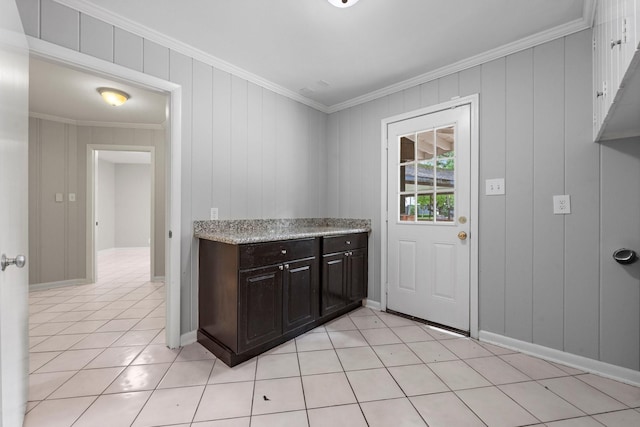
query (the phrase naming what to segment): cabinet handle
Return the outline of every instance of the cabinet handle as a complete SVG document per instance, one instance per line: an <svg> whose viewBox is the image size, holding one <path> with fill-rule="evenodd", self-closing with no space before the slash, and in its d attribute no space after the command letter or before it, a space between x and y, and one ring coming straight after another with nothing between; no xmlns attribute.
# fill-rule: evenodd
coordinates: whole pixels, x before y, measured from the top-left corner
<svg viewBox="0 0 640 427"><path fill-rule="evenodd" d="M349 255L350 256L354 255L353 254L350 250Z"/></svg>
<svg viewBox="0 0 640 427"><path fill-rule="evenodd" d="M612 50L616 45L621 45L622 41L621 39L617 40L614 41L613 39L611 42L611 46Z"/></svg>
<svg viewBox="0 0 640 427"><path fill-rule="evenodd" d="M596 93L596 97L598 98L603 96L605 94L601 91L597 91Z"/></svg>
<svg viewBox="0 0 640 427"><path fill-rule="evenodd" d="M349 252L345 252L344 254L345 256L349 256Z"/></svg>
<svg viewBox="0 0 640 427"><path fill-rule="evenodd" d="M347 240L346 243L348 245L352 244L351 243L351 241Z"/></svg>
<svg viewBox="0 0 640 427"><path fill-rule="evenodd" d="M286 249L282 249L281 252L281 254L285 255L287 254L287 250Z"/></svg>
<svg viewBox="0 0 640 427"><path fill-rule="evenodd" d="M284 267L284 268L288 270L289 268L289 264L285 264Z"/></svg>
<svg viewBox="0 0 640 427"><path fill-rule="evenodd" d="M285 268L281 265L279 265L279 270L283 271L282 270Z"/></svg>

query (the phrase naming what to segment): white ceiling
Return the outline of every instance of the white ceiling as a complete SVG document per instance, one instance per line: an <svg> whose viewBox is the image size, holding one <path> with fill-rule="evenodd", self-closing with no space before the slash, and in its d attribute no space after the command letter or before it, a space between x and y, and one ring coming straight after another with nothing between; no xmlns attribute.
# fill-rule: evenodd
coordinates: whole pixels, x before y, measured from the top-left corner
<svg viewBox="0 0 640 427"><path fill-rule="evenodd" d="M166 99L165 95L118 82L32 57L30 61L30 77L29 104L30 112L43 116L51 116L81 122L104 122L128 124L162 124L166 119ZM132 97L122 106L116 107L108 105L97 92L97 88L103 86L116 88L126 92Z"/></svg>
<svg viewBox="0 0 640 427"><path fill-rule="evenodd" d="M339 9L329 4L327 0L136 0L58 0L144 36L156 34L156 41L170 41L167 45L185 45L272 83L321 104L328 109L362 96L521 40L543 32L554 33L559 27L580 21L584 23L583 14L593 4L591 0L361 0L351 8Z"/></svg>

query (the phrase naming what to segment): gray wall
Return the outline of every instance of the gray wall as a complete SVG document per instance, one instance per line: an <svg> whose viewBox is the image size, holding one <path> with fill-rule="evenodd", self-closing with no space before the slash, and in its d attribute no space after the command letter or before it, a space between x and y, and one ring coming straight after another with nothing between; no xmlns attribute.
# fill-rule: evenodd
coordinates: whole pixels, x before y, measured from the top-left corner
<svg viewBox="0 0 640 427"><path fill-rule="evenodd" d="M479 303L480 329L637 370L640 366L640 264L623 268L612 261L611 254L618 247L640 248L640 141L618 141L602 144L591 143L591 31L575 34L330 115L327 129L329 216L372 217L374 230L381 230L381 152L380 119L446 101L453 97L480 93L480 189L484 188L484 179L505 177L507 195L486 197L480 190L479 235ZM380 234L373 231L373 269L370 273L369 296L380 301ZM556 194L571 194L572 215L552 215L552 196Z"/></svg>
<svg viewBox="0 0 640 427"><path fill-rule="evenodd" d="M96 221L98 225L96 229L96 248L98 251L115 247L115 165L111 162L99 159L97 163L96 184L96 192L95 196L96 204Z"/></svg>
<svg viewBox="0 0 640 427"><path fill-rule="evenodd" d="M151 195L150 164L115 164L115 247L149 247L151 223Z"/></svg>
<svg viewBox="0 0 640 427"><path fill-rule="evenodd" d="M85 270L85 231L84 185L79 184L77 130L76 126L43 120L29 119L29 280L31 284L55 282L86 277ZM63 193L63 202L55 202L55 193ZM69 202L68 193L76 193L76 202Z"/></svg>
<svg viewBox="0 0 640 427"><path fill-rule="evenodd" d="M326 115L304 105L150 41L56 3L50 0L18 0L18 5L26 33L31 36L182 85L182 174L181 203L182 207L181 278L181 334L197 329L197 261L191 255L196 249L196 242L193 238L192 221L196 219L209 219L210 207L218 207L220 218L272 218L322 216L325 212L326 190L325 186L326 154L324 150Z"/></svg>
<svg viewBox="0 0 640 427"><path fill-rule="evenodd" d="M87 148L88 144L111 145L149 146L155 147L155 243L154 276L164 276L165 171L165 130L157 130L103 127L80 126L40 119L29 118L29 203L30 284L38 284L86 278L86 198ZM55 193L64 193L64 202L55 202ZM76 193L76 202L69 202L68 193Z"/></svg>

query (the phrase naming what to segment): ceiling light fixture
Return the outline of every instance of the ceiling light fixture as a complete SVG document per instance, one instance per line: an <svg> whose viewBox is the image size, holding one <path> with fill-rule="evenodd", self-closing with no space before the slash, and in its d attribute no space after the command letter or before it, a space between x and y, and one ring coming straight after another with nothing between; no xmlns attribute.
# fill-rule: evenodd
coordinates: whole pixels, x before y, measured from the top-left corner
<svg viewBox="0 0 640 427"><path fill-rule="evenodd" d="M116 89L104 87L97 88L97 90L101 95L105 102L112 106L119 106L125 103L130 97L130 95L122 91Z"/></svg>
<svg viewBox="0 0 640 427"><path fill-rule="evenodd" d="M352 6L358 2L360 0L328 0L331 4L337 7L342 8L346 8Z"/></svg>

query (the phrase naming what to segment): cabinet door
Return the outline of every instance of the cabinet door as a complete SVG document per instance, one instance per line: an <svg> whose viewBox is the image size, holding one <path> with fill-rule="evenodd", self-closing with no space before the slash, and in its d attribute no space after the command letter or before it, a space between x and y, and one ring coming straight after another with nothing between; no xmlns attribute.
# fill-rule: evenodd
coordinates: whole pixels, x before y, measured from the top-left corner
<svg viewBox="0 0 640 427"><path fill-rule="evenodd" d="M317 318L318 314L318 281L317 260L315 257L284 264L283 277L283 332L287 332L311 322Z"/></svg>
<svg viewBox="0 0 640 427"><path fill-rule="evenodd" d="M367 253L366 249L358 249L350 252L347 258L347 284L347 297L350 302L356 302L366 298L367 292L367 282L368 266Z"/></svg>
<svg viewBox="0 0 640 427"><path fill-rule="evenodd" d="M321 314L323 316L331 313L340 309L346 305L345 293L346 287L346 255L342 252L323 256L322 277Z"/></svg>
<svg viewBox="0 0 640 427"><path fill-rule="evenodd" d="M276 266L239 271L239 286L238 353L247 350L267 342L282 335L282 271Z"/></svg>

